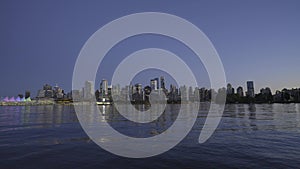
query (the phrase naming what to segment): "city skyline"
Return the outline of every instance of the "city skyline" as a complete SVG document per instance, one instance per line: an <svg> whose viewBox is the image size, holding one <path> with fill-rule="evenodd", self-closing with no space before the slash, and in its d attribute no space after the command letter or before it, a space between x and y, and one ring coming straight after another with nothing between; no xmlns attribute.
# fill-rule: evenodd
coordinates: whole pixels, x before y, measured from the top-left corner
<svg viewBox="0 0 300 169"><path fill-rule="evenodd" d="M172 86L179 89L179 88L184 86L188 88L192 86L185 85L179 86L175 83L175 84L167 81L163 75L159 77L150 78L148 84L138 82L132 83L122 86L119 84L109 84L109 81L106 79L102 79L98 86L93 83L93 81L85 81L84 85L81 89L74 89L77 90L83 90L85 86L89 86L89 91L94 91L98 90L105 93L107 96L107 90L117 86L121 88L126 88L126 86L133 86L139 85L142 87L149 87L153 90L159 90L161 89L172 90ZM239 85L233 86L231 82L227 82L227 86L224 85L223 90L225 87L227 95L233 94L237 94L241 96L246 96L255 97L255 95L262 92L262 90L268 89L271 93L275 93L278 91L287 90L300 89L300 87L290 88L285 88L274 90L272 90L269 86L265 86L259 89L255 87L255 82L250 80L245 81L245 88L243 85ZM74 90L65 90L56 84L53 87L54 94L52 91L52 86L48 83L44 83L42 89L37 89L33 91L27 90L23 91L25 92L16 93L12 95L0 95L0 97L12 97L16 96L23 95L22 93L28 93L32 93L33 98L43 98L39 95L45 95L44 97L48 95L52 97L58 93L62 99L63 92L65 95ZM202 86L196 86L192 89L198 88L199 89L203 88L209 90L213 88ZM51 90L51 92L47 94L46 90ZM218 90L223 88L214 89L217 93L217 89Z"/></svg>
<svg viewBox="0 0 300 169"><path fill-rule="evenodd" d="M0 29L1 41L0 53L2 60L0 64L1 69L0 74L3 83L0 89L0 96L13 95L29 90L34 92L46 82L50 84L58 84L67 91L71 91L72 74L76 59L80 50L88 38L97 30L107 23L122 16L138 12L152 11L170 13L186 19L200 28L211 40L219 54L224 66L227 79L233 86L242 86L245 90L246 86L245 81L255 81L255 93L268 86L274 91L286 88L298 88L300 84L298 78L300 55L298 44L300 44L299 1L289 1L285 3L270 0L245 2L233 1L220 2L190 1L189 3L176 1L167 1L141 2L137 1L125 2L112 1L100 2L94 2L89 4L78 2L71 3L44 1L43 3L32 1L25 2L5 1L0 2L1 13L0 20L3 24ZM151 47L159 47L174 52L183 58L191 68L195 70L200 86L208 87L209 83L206 71L201 63L194 64L192 53L179 43L171 40L153 36L143 36L129 39L121 43L110 52L104 62L109 64L102 65L98 78L110 79L113 73L113 68L127 55L139 49ZM138 81L147 81L141 77Z"/></svg>
<svg viewBox="0 0 300 169"><path fill-rule="evenodd" d="M149 84L144 86L140 83L130 84L125 86L115 85L108 85L108 81L103 78L100 84L100 88L93 90L90 86L94 86L92 81L85 81L85 87L76 91L76 93L82 93L78 95L77 94L76 99L83 100L87 99L88 100L92 99L92 97L86 97L86 92L92 96L94 92L95 94L96 100L111 102L118 101L130 101L136 103L144 103L149 101L150 93L154 91L154 95L160 94L164 93L169 104L170 103L175 103L189 101L196 101L205 102L209 101L218 102L218 95L223 95L224 93L227 95L226 99L226 103L295 103L300 103L300 88L295 88L289 89L285 88L280 90L272 91L269 87L261 88L256 94L255 89L255 85L254 81L246 81L247 87L245 91L243 87L239 86L234 88L229 82L226 87L215 89L208 88L196 86L197 87L187 86L185 85L181 86L170 84L170 88L165 87L166 80L164 76L159 76L161 77L156 77L149 80ZM81 99L79 95L83 96ZM73 93L76 90L72 90ZM111 97L114 95L116 97Z"/></svg>
<svg viewBox="0 0 300 169"><path fill-rule="evenodd" d="M91 102L95 99L99 105L110 104L113 102L131 102L131 104L149 104L151 99L151 95L158 99L163 99L161 100L156 100L155 103L161 103L165 101L170 104L175 103L175 104L183 102L210 102L221 103L219 98L226 94L226 103L232 104L241 103L247 104L256 103L260 104L263 103L300 103L300 88L285 89L273 91L269 87L261 88L259 93L255 93L255 85L254 81L246 81L247 87L244 91L242 86L235 87L228 83L226 87L215 89L196 86L180 85L182 86L175 85L171 83L169 88L166 87L166 82L164 76L156 77L150 79L148 84L143 86L141 83L130 84L123 86L119 84L111 85L106 79L102 79L98 87L97 88L93 81L85 81L83 87L74 89L68 92L57 85L53 87L49 84L45 84L42 89L38 89L36 97L32 97L35 102L31 102L31 91L25 91L25 95L19 93L17 97L0 96L0 105L16 105L14 104L23 105L27 103L32 104L42 104L67 103L85 101Z"/></svg>

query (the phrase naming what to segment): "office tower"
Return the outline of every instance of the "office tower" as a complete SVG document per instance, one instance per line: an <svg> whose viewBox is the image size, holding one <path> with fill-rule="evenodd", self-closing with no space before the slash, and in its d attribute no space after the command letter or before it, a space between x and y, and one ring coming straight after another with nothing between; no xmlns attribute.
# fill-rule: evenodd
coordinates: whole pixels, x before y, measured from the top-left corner
<svg viewBox="0 0 300 169"><path fill-rule="evenodd" d="M108 95L108 81L104 79L103 78L100 84L100 91L101 95L106 96Z"/></svg>
<svg viewBox="0 0 300 169"><path fill-rule="evenodd" d="M158 90L158 78L154 78L156 79L151 79L150 82L150 86L152 90Z"/></svg>
<svg viewBox="0 0 300 169"><path fill-rule="evenodd" d="M227 85L227 95L229 95L234 94L234 90L231 84L229 82Z"/></svg>
<svg viewBox="0 0 300 169"><path fill-rule="evenodd" d="M131 85L126 85L125 87L121 89L121 94L123 102L124 101L131 101L132 100L133 90L133 86Z"/></svg>
<svg viewBox="0 0 300 169"><path fill-rule="evenodd" d="M181 86L180 89L181 100L184 101L188 101L189 97L188 99L188 88L184 85L185 86Z"/></svg>
<svg viewBox="0 0 300 169"><path fill-rule="evenodd" d="M194 99L194 92L193 87L190 86L188 90L188 99L189 101L193 101Z"/></svg>
<svg viewBox="0 0 300 169"><path fill-rule="evenodd" d="M92 81L87 81L85 82L84 93L84 99L92 99L92 98L94 94L94 86Z"/></svg>
<svg viewBox="0 0 300 169"><path fill-rule="evenodd" d="M243 89L240 85L237 89L237 92L238 96L243 97L244 95Z"/></svg>
<svg viewBox="0 0 300 169"><path fill-rule="evenodd" d="M254 82L252 81L247 81L247 91L246 95L249 97L255 98L253 97L255 97L254 86Z"/></svg>
<svg viewBox="0 0 300 169"><path fill-rule="evenodd" d="M142 89L142 84L136 84L135 87L136 87L136 91L138 94L142 94L143 88Z"/></svg>
<svg viewBox="0 0 300 169"><path fill-rule="evenodd" d="M73 100L74 101L79 101L80 98L81 100L80 91L81 90L72 90L71 93L71 97Z"/></svg>
<svg viewBox="0 0 300 169"><path fill-rule="evenodd" d="M200 102L198 101L200 101L200 90L197 86L194 91L194 101Z"/></svg>
<svg viewBox="0 0 300 169"><path fill-rule="evenodd" d="M62 99L64 96L63 89L61 88L57 85L53 88L54 96L54 98L58 99Z"/></svg>
<svg viewBox="0 0 300 169"><path fill-rule="evenodd" d="M118 84L113 86L112 87L112 92L113 90L112 94L115 95L120 95L121 89L120 90L120 85Z"/></svg>
<svg viewBox="0 0 300 169"><path fill-rule="evenodd" d="M144 89L144 94L148 96L150 95L151 91L151 87L149 86L145 86Z"/></svg>
<svg viewBox="0 0 300 169"><path fill-rule="evenodd" d="M161 89L166 89L165 86L165 80L163 76L161 76L160 79L160 83Z"/></svg>
<svg viewBox="0 0 300 169"><path fill-rule="evenodd" d="M154 78L154 80L156 81L157 87L156 85L156 90L160 89L159 88L159 78Z"/></svg>
<svg viewBox="0 0 300 169"><path fill-rule="evenodd" d="M132 96L132 100L136 102L140 102L144 100L143 89L141 84L136 84L135 87L135 91Z"/></svg>
<svg viewBox="0 0 300 169"><path fill-rule="evenodd" d="M46 83L43 87L43 89L39 90L37 96L39 98L53 98L54 94L52 87L53 86L51 86L47 84ZM30 98L30 93L28 93L26 94L25 92L25 99ZM28 95L29 94L29 97Z"/></svg>

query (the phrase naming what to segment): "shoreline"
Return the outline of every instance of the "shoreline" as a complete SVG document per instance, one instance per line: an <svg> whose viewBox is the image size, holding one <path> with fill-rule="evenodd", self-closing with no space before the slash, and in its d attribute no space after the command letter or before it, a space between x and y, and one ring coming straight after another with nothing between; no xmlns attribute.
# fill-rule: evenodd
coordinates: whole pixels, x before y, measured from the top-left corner
<svg viewBox="0 0 300 169"><path fill-rule="evenodd" d="M80 103L91 104L94 102L87 102L89 101L84 102L80 102L64 101L45 100L44 100L32 100L34 101L24 102L0 102L0 106L33 106L50 105L74 105ZM255 103L227 103L224 105L230 105L247 104L255 104L259 105L266 104L270 105L275 104L300 104L297 102L281 102L263 103L257 103L253 102ZM147 103L130 103L133 105L150 105ZM108 104L99 104L99 106L102 105L114 105L113 101ZM182 104L180 103L167 103L167 105ZM202 103L211 103L209 102L199 102ZM189 104L187 103L182 103L185 104Z"/></svg>

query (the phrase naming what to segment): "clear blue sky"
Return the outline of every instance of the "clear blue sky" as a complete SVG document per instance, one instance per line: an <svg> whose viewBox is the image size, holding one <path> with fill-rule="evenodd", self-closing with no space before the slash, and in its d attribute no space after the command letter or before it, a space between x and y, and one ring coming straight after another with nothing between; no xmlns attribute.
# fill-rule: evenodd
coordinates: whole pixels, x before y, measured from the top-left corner
<svg viewBox="0 0 300 169"><path fill-rule="evenodd" d="M300 1L295 0L281 1L272 0L242 1L221 1L180 1L168 0L164 1L156 0L142 1L138 0L120 1L111 0L107 1L71 1L61 0L48 1L30 0L26 1L8 0L0 0L0 54L1 58L0 67L0 75L1 81L0 96L14 96L28 89L35 95L37 90L41 88L44 83L58 84L68 92L71 88L73 68L78 54L86 40L97 30L109 22L122 16L138 12L163 12L173 14L188 20L200 28L211 40L218 52L224 65L227 79L235 88L240 85L245 87L247 80L254 80L256 91L263 87L269 86L273 90L285 88L300 87L299 73L300 69ZM117 46L106 58L107 65L114 65L123 57L135 50L150 47L159 47L177 52L190 63L190 67L204 67L200 64L193 64L193 59L189 59L190 55L183 47L176 48L181 45L169 39L153 36L146 36L146 41L140 37L132 38ZM198 81L203 81L203 86L206 86L207 76L201 68ZM112 70L106 70L99 74L98 78L109 78ZM140 80L146 82L148 77ZM146 43L138 43L142 41Z"/></svg>

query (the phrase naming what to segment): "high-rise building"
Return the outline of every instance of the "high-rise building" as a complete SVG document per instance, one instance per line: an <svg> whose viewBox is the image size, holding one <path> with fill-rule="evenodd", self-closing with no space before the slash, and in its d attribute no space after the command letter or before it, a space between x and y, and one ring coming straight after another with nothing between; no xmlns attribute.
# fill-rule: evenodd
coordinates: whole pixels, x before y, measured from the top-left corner
<svg viewBox="0 0 300 169"><path fill-rule="evenodd" d="M54 97L54 93L52 88L53 87L47 84L46 83L43 87L43 89L39 90L37 96L39 98L52 98ZM25 98L27 97L25 93Z"/></svg>
<svg viewBox="0 0 300 169"><path fill-rule="evenodd" d="M135 91L132 96L132 100L136 102L140 102L144 100L144 98L142 84L136 84L135 87Z"/></svg>
<svg viewBox="0 0 300 169"><path fill-rule="evenodd" d="M54 96L54 98L58 99L62 99L64 96L63 89L61 88L57 85L53 88Z"/></svg>
<svg viewBox="0 0 300 169"><path fill-rule="evenodd" d="M85 82L84 93L84 99L92 99L94 94L94 86L92 81L87 81Z"/></svg>
<svg viewBox="0 0 300 169"><path fill-rule="evenodd" d="M193 87L190 86L188 90L188 100L190 101L194 101L194 92Z"/></svg>
<svg viewBox="0 0 300 169"><path fill-rule="evenodd" d="M254 86L254 82L252 81L247 81L247 90L246 94L249 98L250 97L254 98L255 96Z"/></svg>
<svg viewBox="0 0 300 169"><path fill-rule="evenodd" d="M100 93L105 96L109 95L108 94L108 81L106 79L102 79L102 80L100 84Z"/></svg>
<svg viewBox="0 0 300 169"><path fill-rule="evenodd" d="M230 83L228 83L227 86L227 95L235 94L234 93L234 89Z"/></svg>
<svg viewBox="0 0 300 169"><path fill-rule="evenodd" d="M160 83L161 89L166 89L165 86L165 80L163 76L161 76L160 79Z"/></svg>
<svg viewBox="0 0 300 169"><path fill-rule="evenodd" d="M189 100L188 93L188 88L184 85L185 86L181 86L180 89L181 100L184 101L188 101Z"/></svg>
<svg viewBox="0 0 300 169"><path fill-rule="evenodd" d="M160 89L159 88L159 78L154 78L154 80L156 81L157 87L156 85L156 90Z"/></svg>
<svg viewBox="0 0 300 169"><path fill-rule="evenodd" d="M136 91L138 94L142 94L143 88L142 89L142 84L137 84L135 85Z"/></svg>
<svg viewBox="0 0 300 169"><path fill-rule="evenodd" d="M121 94L120 84L119 86L119 84L115 85L112 85L112 93L111 93L113 96L117 96Z"/></svg>
<svg viewBox="0 0 300 169"><path fill-rule="evenodd" d="M72 90L71 93L71 97L73 100L74 101L79 101L81 98L80 94L80 90Z"/></svg>
<svg viewBox="0 0 300 169"><path fill-rule="evenodd" d="M199 89L197 86L194 91L194 100L192 101L196 101L199 102L200 100L200 94Z"/></svg>
<svg viewBox="0 0 300 169"><path fill-rule="evenodd" d="M123 102L124 101L131 101L132 97L133 91L132 85L126 85L125 87L121 89L121 94Z"/></svg>
<svg viewBox="0 0 300 169"><path fill-rule="evenodd" d="M150 82L150 86L152 90L158 90L159 88L159 84L158 86L159 80L158 78L153 78L155 79L151 79Z"/></svg>
<svg viewBox="0 0 300 169"><path fill-rule="evenodd" d="M170 93L176 93L177 95L176 90L176 86L171 84L170 87Z"/></svg>
<svg viewBox="0 0 300 169"><path fill-rule="evenodd" d="M243 89L240 85L237 89L237 92L238 96L243 97L244 95Z"/></svg>

